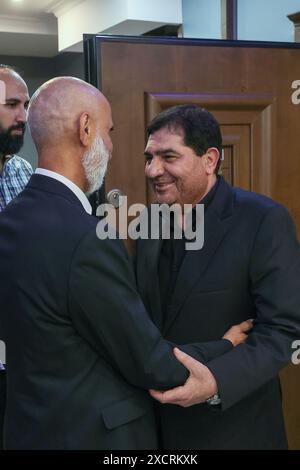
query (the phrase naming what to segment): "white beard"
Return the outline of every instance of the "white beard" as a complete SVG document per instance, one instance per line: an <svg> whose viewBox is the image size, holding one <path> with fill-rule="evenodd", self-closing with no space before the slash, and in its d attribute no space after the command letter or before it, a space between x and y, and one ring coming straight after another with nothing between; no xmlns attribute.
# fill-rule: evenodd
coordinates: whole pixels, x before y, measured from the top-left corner
<svg viewBox="0 0 300 470"><path fill-rule="evenodd" d="M96 137L89 151L84 154L82 159L82 163L88 183L88 188L86 192L88 196L101 187L106 173L109 159L109 153L101 137Z"/></svg>

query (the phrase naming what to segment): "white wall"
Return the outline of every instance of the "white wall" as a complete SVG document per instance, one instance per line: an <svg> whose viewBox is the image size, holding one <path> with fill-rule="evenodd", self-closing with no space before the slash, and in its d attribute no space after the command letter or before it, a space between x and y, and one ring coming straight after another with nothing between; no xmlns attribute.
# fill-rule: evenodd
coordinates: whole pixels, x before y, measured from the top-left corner
<svg viewBox="0 0 300 470"><path fill-rule="evenodd" d="M182 0L127 0L128 6L127 18L131 19L145 21L155 21L161 23L172 23L176 24L182 22Z"/></svg>
<svg viewBox="0 0 300 470"><path fill-rule="evenodd" d="M82 41L82 37L84 33L91 34L99 33L112 34L134 34L138 35L165 24L182 24L182 5L181 0L85 0L79 3L75 3L73 7L61 13L57 10L56 15L58 19L59 51L67 50Z"/></svg>

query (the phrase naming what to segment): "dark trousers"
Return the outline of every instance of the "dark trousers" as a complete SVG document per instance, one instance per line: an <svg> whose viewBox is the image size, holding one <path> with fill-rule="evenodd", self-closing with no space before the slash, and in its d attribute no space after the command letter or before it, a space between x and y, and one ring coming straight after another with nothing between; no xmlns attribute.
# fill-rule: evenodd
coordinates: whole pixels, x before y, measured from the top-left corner
<svg viewBox="0 0 300 470"><path fill-rule="evenodd" d="M4 370L0 370L0 450L4 449L3 448L3 431L4 417L6 398L6 373Z"/></svg>

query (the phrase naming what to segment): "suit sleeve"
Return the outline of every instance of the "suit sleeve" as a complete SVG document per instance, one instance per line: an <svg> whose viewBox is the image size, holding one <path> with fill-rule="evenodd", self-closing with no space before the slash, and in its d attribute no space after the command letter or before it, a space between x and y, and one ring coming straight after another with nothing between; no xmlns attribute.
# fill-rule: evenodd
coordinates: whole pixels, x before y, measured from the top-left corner
<svg viewBox="0 0 300 470"><path fill-rule="evenodd" d="M137 292L133 270L123 243L119 240L100 240L96 237L96 233L90 233L80 243L74 255L70 271L69 298L69 310L76 329L93 348L124 376L126 380L134 385L144 388L167 389L184 383L188 377L188 371L178 362L173 353L173 345L163 339L159 331L151 321ZM204 361L207 348L203 347L203 353L199 345L196 356ZM228 350L228 345L220 340L222 353ZM191 350L195 350L193 345Z"/></svg>
<svg viewBox="0 0 300 470"><path fill-rule="evenodd" d="M250 394L276 376L280 370L290 361L293 351L292 347L293 341L300 338L300 291L299 287L300 271L300 252L294 225L288 212L282 206L277 206L270 209L263 219L258 230L250 259L249 274L251 293L255 306L257 316L255 320L254 327L245 343L238 346L222 356L213 360L207 364L216 379L222 402L222 409L225 410Z"/></svg>
<svg viewBox="0 0 300 470"><path fill-rule="evenodd" d="M232 343L228 339L223 339L219 340L199 343L194 343L181 345L177 347L187 354L191 356L195 359L201 362L206 364L210 361L222 355L227 352L232 351L233 347Z"/></svg>

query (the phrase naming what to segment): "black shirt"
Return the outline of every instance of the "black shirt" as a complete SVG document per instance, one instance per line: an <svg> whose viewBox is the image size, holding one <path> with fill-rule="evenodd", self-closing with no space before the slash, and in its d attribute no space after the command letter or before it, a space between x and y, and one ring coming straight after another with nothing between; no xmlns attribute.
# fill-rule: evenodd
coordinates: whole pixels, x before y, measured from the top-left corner
<svg viewBox="0 0 300 470"><path fill-rule="evenodd" d="M166 320L168 309L171 304L171 301L175 287L178 274L179 271L186 253L185 246L186 240L184 236L180 239L174 239L174 225L171 221L170 228L170 240L163 240L161 250L159 261L158 270L160 290L161 306L163 325ZM218 177L216 182L209 192L199 203L204 204L204 210L206 211L213 199L219 185L220 178ZM193 230L196 222L196 211L193 207L192 222L193 220Z"/></svg>

